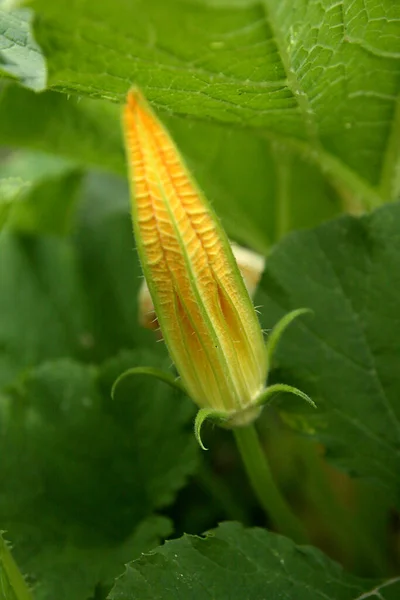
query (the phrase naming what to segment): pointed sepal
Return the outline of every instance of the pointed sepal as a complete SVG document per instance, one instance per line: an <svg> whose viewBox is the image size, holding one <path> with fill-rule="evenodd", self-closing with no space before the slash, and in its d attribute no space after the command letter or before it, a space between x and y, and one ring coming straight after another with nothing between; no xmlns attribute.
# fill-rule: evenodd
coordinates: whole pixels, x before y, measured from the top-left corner
<svg viewBox="0 0 400 600"><path fill-rule="evenodd" d="M259 406L263 406L267 405L271 403L275 395L283 392L286 393L290 393L297 396L301 398L311 405L314 408L318 408L314 402L308 395L297 388L286 384L278 383L270 386L265 389L256 400L255 404Z"/></svg>
<svg viewBox="0 0 400 600"><path fill-rule="evenodd" d="M203 408L198 411L196 417L194 427L195 436L200 446L203 450L207 450L202 441L201 436L201 431L203 424L206 420L210 420L222 425L227 419L226 413L221 412L211 408Z"/></svg>
<svg viewBox="0 0 400 600"><path fill-rule="evenodd" d="M277 345L282 335L288 326L298 317L309 313L313 313L312 309L305 308L301 308L292 311L283 316L273 328L269 335L265 345L266 349L268 364L271 365L272 359Z"/></svg>
<svg viewBox="0 0 400 600"><path fill-rule="evenodd" d="M136 367L130 368L120 374L114 382L111 391L111 396L114 400L116 390L120 383L125 379L133 375L144 375L152 377L167 384L182 393L186 394L186 390L181 382L169 373L157 368L142 366L144 367Z"/></svg>

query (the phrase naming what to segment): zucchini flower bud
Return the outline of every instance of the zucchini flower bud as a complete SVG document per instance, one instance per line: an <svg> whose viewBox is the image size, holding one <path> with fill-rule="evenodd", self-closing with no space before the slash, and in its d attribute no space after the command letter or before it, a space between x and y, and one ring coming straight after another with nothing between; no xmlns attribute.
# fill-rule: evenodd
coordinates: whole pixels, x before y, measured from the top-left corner
<svg viewBox="0 0 400 600"><path fill-rule="evenodd" d="M265 258L255 252L231 242L232 251L245 284L251 298L253 298L257 288L260 279L265 267ZM143 279L138 295L138 312L139 324L143 327L155 331L160 335L160 329L154 307L147 284L145 279Z"/></svg>
<svg viewBox="0 0 400 600"><path fill-rule="evenodd" d="M159 325L170 355L177 369L186 392L201 408L216 412L223 419L232 425L244 425L256 417L260 409L256 402L265 387L267 372L267 353L258 319L226 235L213 210L190 176L185 164L169 135L150 108L138 90L131 90L124 112L124 126L132 192L132 217L138 252Z"/></svg>
<svg viewBox="0 0 400 600"><path fill-rule="evenodd" d="M143 311L148 311L157 322L180 377L179 382L168 374L149 367L134 367L121 374L113 384L112 396L118 384L126 375L143 374L154 376L188 394L200 407L195 424L196 437L203 448L200 434L203 421L210 417L226 427L245 426L256 418L264 405L277 393L285 392L294 394L315 405L305 393L291 386L279 383L266 387L268 367L275 348L284 330L295 318L309 311L300 308L286 315L274 326L265 345L259 322L249 294L253 294L264 265L262 258L237 247L232 248L223 229L211 207L190 176L183 160L166 130L154 114L139 91L135 89L129 93L124 112L124 128L132 194L132 219L137 246L146 282L139 295L142 322L149 327L149 322L143 319ZM237 258L246 282L242 278L234 254Z"/></svg>

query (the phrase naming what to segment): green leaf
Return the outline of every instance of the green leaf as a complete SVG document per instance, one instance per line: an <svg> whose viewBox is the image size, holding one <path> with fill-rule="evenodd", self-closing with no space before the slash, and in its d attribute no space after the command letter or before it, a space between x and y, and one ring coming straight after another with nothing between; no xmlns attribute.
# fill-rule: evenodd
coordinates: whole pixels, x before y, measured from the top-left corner
<svg viewBox="0 0 400 600"><path fill-rule="evenodd" d="M164 120L204 192L213 203L230 235L235 239L265 253L272 242L291 229L316 225L341 211L347 200L340 197L317 167L282 146L261 137L254 131L228 128L217 123L206 123L164 115ZM0 95L0 143L48 151L70 159L84 166L96 166L125 176L126 171L120 121L120 108L107 102L96 101L48 92L38 95L13 85L8 85ZM130 208L126 202L126 213ZM114 204L110 195L109 203Z"/></svg>
<svg viewBox="0 0 400 600"><path fill-rule="evenodd" d="M0 75L17 79L27 87L36 91L40 91L44 89L46 84L46 72L45 61L38 45L34 40L31 31L32 11L26 9L8 10L0 6Z"/></svg>
<svg viewBox="0 0 400 600"><path fill-rule="evenodd" d="M117 353L121 348L150 347L156 356L166 356L165 344L156 344L152 333L138 326L138 292L142 279L141 267L133 247L132 225L128 209L129 198L126 184L118 177L92 175L85 179L73 235L63 239L52 236L29 236L3 230L0 240L0 388L17 377L20 372L45 360L68 356L83 360L99 362Z"/></svg>
<svg viewBox="0 0 400 600"><path fill-rule="evenodd" d="M145 377L138 376L122 383L114 400L110 396L111 385L117 373L130 364L157 364L152 354L126 353L104 365L100 370L66 359L45 364L31 371L0 400L0 478L2 492L0 496L0 519L14 545L15 558L34 584L36 600L87 600L98 584L107 585L121 571L124 563L157 544L172 532L168 519L153 515L155 511L170 504L196 466L197 448L191 425L193 407L190 401Z"/></svg>
<svg viewBox="0 0 400 600"><path fill-rule="evenodd" d="M119 578L109 596L109 600L174 600L178 598L192 599L227 598L234 600L274 598L292 598L298 600L307 600L322 598L329 600L358 600L379 594L380 598L390 600L400 591L400 578L380 583L359 579L344 572L340 566L326 557L317 549L305 546L297 546L288 539L261 529L245 529L237 523L222 523L218 528L201 537L186 535L182 538L168 542L163 546L129 564L124 575Z"/></svg>
<svg viewBox="0 0 400 600"><path fill-rule="evenodd" d="M50 237L40 239L25 235L12 235L11 229L26 233L66 234L71 226L74 206L82 175L73 165L57 158L34 154L14 153L0 165L0 218L7 227L0 237L0 250L2 258L0 265L0 386L13 379L21 369L36 364L42 360L71 354L83 357L86 351L85 344L88 334L84 324L84 308L75 258L70 244Z"/></svg>
<svg viewBox="0 0 400 600"><path fill-rule="evenodd" d="M0 231L7 222L14 203L26 190L29 185L19 177L5 177L0 179Z"/></svg>
<svg viewBox="0 0 400 600"><path fill-rule="evenodd" d="M284 145L272 142L253 130L236 129L215 123L191 121L187 119L170 117L164 120L166 124L201 188L212 202L228 233L231 237L263 254L267 253L272 243L289 230L313 226L338 214L344 207L344 200L314 164L302 157L297 156Z"/></svg>
<svg viewBox="0 0 400 600"><path fill-rule="evenodd" d="M153 333L140 327L138 323L138 294L143 276L137 255L134 248L131 219L129 213L129 199L127 184L119 178L92 174L87 179L79 213L74 242L74 249L84 290L88 324L86 340L90 356L97 361L103 360L109 356L115 354L122 348L132 348L142 346L150 346L155 355L166 355L165 344L156 344ZM121 371L115 374L115 379L120 375ZM127 368L135 365L129 364Z"/></svg>
<svg viewBox="0 0 400 600"><path fill-rule="evenodd" d="M355 475L367 477L385 485L391 498L399 504L400 438L400 372L398 368L398 341L400 337L400 237L399 233L400 203L395 203L362 218L343 217L309 232L291 234L276 247L269 257L258 301L262 306L263 324L269 327L284 314L299 306L309 306L314 314L312 319L301 319L286 331L276 350L277 374L275 380L295 385L309 394L317 404L317 411L307 411L302 415L286 414L287 421L316 436L327 445L329 456L341 467ZM295 412L299 411L300 405L296 403Z"/></svg>
<svg viewBox="0 0 400 600"><path fill-rule="evenodd" d="M0 532L0 600L32 600L32 597L24 579L14 561L6 542Z"/></svg>
<svg viewBox="0 0 400 600"><path fill-rule="evenodd" d="M11 381L25 368L33 366L46 359L68 356L84 357L91 349L91 332L86 323L82 292L74 250L67 241L55 238L38 238L13 234L3 229L0 239L0 387Z"/></svg>
<svg viewBox="0 0 400 600"><path fill-rule="evenodd" d="M370 0L366 9L363 0L346 0L339 4L330 0L282 0L239 0L226 1L156 0L112 1L80 0L52 2L37 0L36 5L35 35L46 57L49 73L49 86L53 89L122 102L132 83L141 87L153 105L180 115L242 127L256 128L267 138L298 154L307 155L337 185L369 206L396 197L398 181L395 176L399 157L400 104L398 100L400 86L398 40L400 28L400 5L392 0Z"/></svg>
<svg viewBox="0 0 400 600"><path fill-rule="evenodd" d="M0 166L0 190L14 175L14 181L18 181L16 177L20 177L25 184L21 183L18 198L18 202L14 201L10 206L7 223L9 228L27 233L37 233L65 235L71 228L75 205L79 188L82 181L82 173L74 165L59 158L33 153L20 153L13 154Z"/></svg>
<svg viewBox="0 0 400 600"><path fill-rule="evenodd" d="M0 88L0 143L7 146L29 148L59 155L86 166L99 166L121 173L125 173L125 165L118 111L117 107L107 102L95 102L82 98L73 97L69 98L60 94L48 92L37 94L10 83Z"/></svg>

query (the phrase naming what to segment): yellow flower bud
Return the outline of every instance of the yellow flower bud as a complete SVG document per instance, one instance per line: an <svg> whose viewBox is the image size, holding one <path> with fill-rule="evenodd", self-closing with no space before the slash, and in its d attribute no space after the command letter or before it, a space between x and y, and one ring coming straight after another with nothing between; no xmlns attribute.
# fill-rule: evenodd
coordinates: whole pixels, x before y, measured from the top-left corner
<svg viewBox="0 0 400 600"><path fill-rule="evenodd" d="M124 127L132 193L132 216L137 246L144 273L164 340L187 392L200 407L214 409L236 424L244 424L258 415L259 407L252 408L265 386L267 371L267 357L262 333L257 316L232 252L228 239L212 209L191 178L181 156L166 130L154 114L138 90L129 93L124 113Z"/></svg>
<svg viewBox="0 0 400 600"><path fill-rule="evenodd" d="M265 258L257 253L239 245L231 242L232 251L245 284L251 298L254 296L260 279L265 267ZM138 295L138 316L140 325L144 328L159 332L159 325L146 280L143 279Z"/></svg>

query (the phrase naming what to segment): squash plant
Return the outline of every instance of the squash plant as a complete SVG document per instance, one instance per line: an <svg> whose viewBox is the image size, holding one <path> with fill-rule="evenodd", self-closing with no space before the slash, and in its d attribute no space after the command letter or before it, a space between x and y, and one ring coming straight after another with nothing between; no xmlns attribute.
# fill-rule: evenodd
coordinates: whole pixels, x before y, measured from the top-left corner
<svg viewBox="0 0 400 600"><path fill-rule="evenodd" d="M394 0L36 0L27 3L3 0L0 4L0 526L0 600L295 599L359 600L400 596L400 202L400 2ZM184 392L148 377L144 367L176 375L165 345L137 321L142 274L132 230L128 178L121 119L128 92L138 86L175 143L230 239L265 257L265 268L254 299L266 341L281 318L302 307L311 311L292 322L276 345L267 385L282 383L312 399L316 408L282 391L255 421L261 456L270 467L272 484L306 534L300 540L261 503L248 478L231 431L203 422L201 450L194 433L195 405ZM134 367L138 371L113 386L120 374Z"/></svg>

